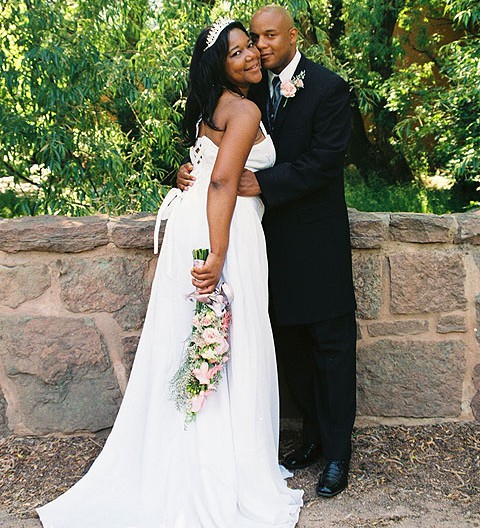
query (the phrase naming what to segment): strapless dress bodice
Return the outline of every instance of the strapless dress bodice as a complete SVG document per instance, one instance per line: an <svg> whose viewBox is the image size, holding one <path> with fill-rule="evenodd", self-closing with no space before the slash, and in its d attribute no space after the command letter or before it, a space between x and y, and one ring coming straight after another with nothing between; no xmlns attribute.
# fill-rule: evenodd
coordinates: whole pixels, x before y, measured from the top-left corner
<svg viewBox="0 0 480 528"><path fill-rule="evenodd" d="M202 174L211 174L218 152L219 148L211 139L204 135L197 138L196 142L190 149L190 158L194 167L193 172L197 177ZM246 161L245 167L253 172L274 166L276 156L275 149L270 135L266 135L264 139L258 143L254 144Z"/></svg>

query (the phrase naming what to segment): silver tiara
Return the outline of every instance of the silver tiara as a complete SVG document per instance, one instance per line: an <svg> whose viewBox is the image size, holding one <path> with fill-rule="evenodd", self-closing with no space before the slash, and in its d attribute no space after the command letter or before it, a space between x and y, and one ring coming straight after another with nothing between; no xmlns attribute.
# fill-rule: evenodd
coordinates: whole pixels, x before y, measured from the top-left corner
<svg viewBox="0 0 480 528"><path fill-rule="evenodd" d="M236 21L227 17L222 17L212 24L207 36L206 41L206 46L204 49L205 52L209 48L215 43L218 38L220 34L227 26Z"/></svg>

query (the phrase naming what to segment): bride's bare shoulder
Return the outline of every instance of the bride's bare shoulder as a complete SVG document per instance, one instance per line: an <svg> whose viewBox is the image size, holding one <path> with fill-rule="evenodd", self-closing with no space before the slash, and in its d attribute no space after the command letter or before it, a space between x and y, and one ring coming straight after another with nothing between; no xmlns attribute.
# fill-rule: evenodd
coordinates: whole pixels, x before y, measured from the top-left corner
<svg viewBox="0 0 480 528"><path fill-rule="evenodd" d="M247 118L253 121L260 121L261 117L261 112L255 103L243 97L241 97L235 94L225 93L220 97L218 109L226 123L231 120L243 119Z"/></svg>

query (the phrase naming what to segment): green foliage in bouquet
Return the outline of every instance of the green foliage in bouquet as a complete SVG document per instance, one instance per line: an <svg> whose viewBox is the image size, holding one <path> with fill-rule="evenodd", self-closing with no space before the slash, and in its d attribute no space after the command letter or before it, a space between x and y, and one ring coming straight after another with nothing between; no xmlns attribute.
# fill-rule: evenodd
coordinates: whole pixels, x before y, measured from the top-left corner
<svg viewBox="0 0 480 528"><path fill-rule="evenodd" d="M192 250L192 255L194 260L205 261L206 261L207 257L208 257L209 251L208 249L196 249Z"/></svg>

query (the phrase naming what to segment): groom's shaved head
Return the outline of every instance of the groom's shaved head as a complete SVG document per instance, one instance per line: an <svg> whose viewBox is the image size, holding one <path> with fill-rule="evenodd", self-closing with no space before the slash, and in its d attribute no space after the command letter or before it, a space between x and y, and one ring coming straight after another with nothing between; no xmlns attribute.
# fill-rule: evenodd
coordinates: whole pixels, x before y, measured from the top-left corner
<svg viewBox="0 0 480 528"><path fill-rule="evenodd" d="M274 73L279 74L292 60L296 52L296 43L298 31L295 27L292 16L287 9L277 5L272 4L263 7L254 13L250 25L250 31L251 37L256 46L260 51L262 64L263 68L270 70Z"/></svg>
<svg viewBox="0 0 480 528"><path fill-rule="evenodd" d="M255 12L252 18L252 21L257 15L266 14L272 14L283 17L286 23L292 28L295 24L293 18L289 11L285 8L281 6L272 4L262 7Z"/></svg>

